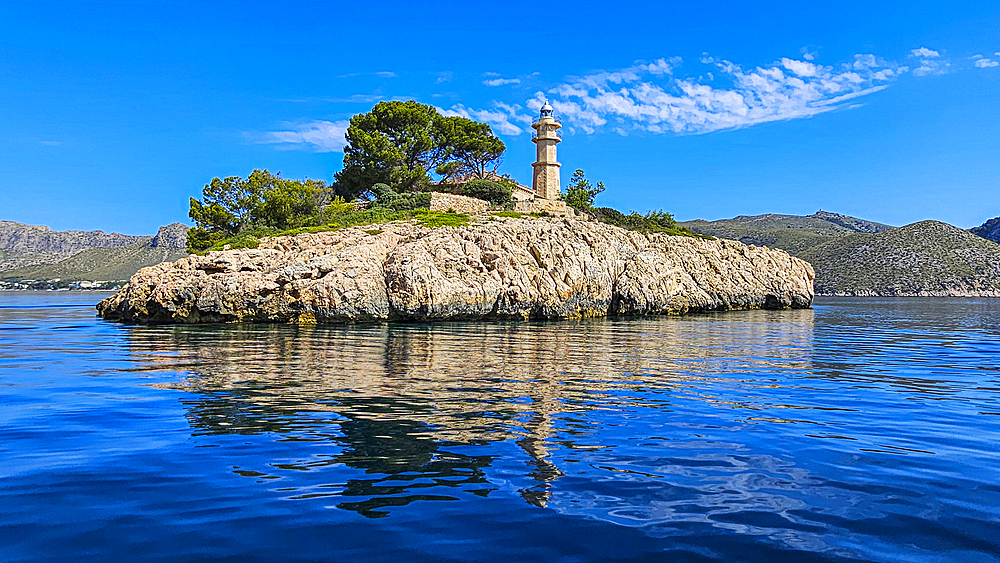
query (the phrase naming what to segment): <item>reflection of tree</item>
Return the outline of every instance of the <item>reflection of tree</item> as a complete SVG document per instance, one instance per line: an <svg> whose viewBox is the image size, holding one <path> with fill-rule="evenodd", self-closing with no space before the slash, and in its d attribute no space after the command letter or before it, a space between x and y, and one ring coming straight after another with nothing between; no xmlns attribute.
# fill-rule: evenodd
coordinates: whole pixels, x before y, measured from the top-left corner
<svg viewBox="0 0 1000 563"><path fill-rule="evenodd" d="M552 448L575 448L574 436L558 425L568 413L634 406L649 388L656 388L658 400L670 400L672 389L697 394L691 382L723 373L803 362L797 345L811 335L811 311L737 313L748 322L736 323L739 338L733 337L731 316L728 331L717 331L721 317L532 324L502 323L304 327L267 325L243 327L131 327L132 351L143 356L148 369L184 370L191 374L176 385L192 394L183 400L195 434L274 434L288 440L332 444L334 452L300 462L271 464L279 470L313 469L343 464L372 477L349 480L344 487L310 491L301 496L343 496L362 499L337 505L367 516L385 516L387 508L415 501L455 498L428 491L441 485L485 496L491 488L485 472L494 458L457 453L461 446L513 440L528 456L524 475L535 482L519 489L524 500L545 507L562 472L552 459ZM704 394L704 401L725 402L725 398Z"/></svg>

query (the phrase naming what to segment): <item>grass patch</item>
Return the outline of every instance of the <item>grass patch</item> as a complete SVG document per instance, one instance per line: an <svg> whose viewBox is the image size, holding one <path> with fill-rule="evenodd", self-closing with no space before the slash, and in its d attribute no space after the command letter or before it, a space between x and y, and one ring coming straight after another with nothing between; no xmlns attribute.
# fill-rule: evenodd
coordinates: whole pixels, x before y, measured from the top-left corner
<svg viewBox="0 0 1000 563"><path fill-rule="evenodd" d="M498 211L491 214L496 217L517 218L524 218L525 214L513 211Z"/></svg>
<svg viewBox="0 0 1000 563"><path fill-rule="evenodd" d="M469 215L464 214L449 212L444 213L427 210L416 210L415 218L419 224L425 227L440 227L444 226L453 227L458 227L467 225L470 221Z"/></svg>
<svg viewBox="0 0 1000 563"><path fill-rule="evenodd" d="M333 220L323 225L297 228L283 231L268 229L260 229L216 241L206 251L221 251L228 245L229 249L247 249L258 248L261 237L293 236L298 234L328 232L350 227L389 223L390 222L411 220L424 227L432 228L441 227L458 227L468 225L471 218L465 214L449 212L443 213L423 208L394 210L387 208L378 207L370 209L357 211L352 210L339 215ZM384 230L376 228L364 230L371 235L381 234Z"/></svg>

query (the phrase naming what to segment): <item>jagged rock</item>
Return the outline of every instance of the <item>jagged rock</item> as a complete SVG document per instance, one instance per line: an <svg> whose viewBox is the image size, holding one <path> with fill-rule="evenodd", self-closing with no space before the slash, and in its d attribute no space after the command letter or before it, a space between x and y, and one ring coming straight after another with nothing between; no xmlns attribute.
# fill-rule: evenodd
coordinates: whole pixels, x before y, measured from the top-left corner
<svg viewBox="0 0 1000 563"><path fill-rule="evenodd" d="M634 232L599 223L564 219L496 219L457 228L426 228L403 222L380 225L379 229L352 228L339 231L264 239L258 249L215 252L141 269L120 292L97 305L102 318L132 322L353 322L399 320L552 319L621 315L676 314L699 311L764 308L803 308L811 305L814 273L810 265L781 251L747 246L737 242Z"/></svg>
<svg viewBox="0 0 1000 563"><path fill-rule="evenodd" d="M152 239L151 244L151 248L165 248L183 250L187 248L187 234L189 227L180 223L172 223L172 224L160 227L157 233Z"/></svg>

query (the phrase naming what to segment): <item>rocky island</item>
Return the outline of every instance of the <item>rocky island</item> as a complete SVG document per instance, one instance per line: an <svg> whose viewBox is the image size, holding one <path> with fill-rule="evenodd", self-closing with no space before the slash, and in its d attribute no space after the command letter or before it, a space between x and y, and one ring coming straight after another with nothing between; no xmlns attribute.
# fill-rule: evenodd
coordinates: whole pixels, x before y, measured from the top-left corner
<svg viewBox="0 0 1000 563"><path fill-rule="evenodd" d="M257 249L215 251L141 269L119 292L96 306L104 319L143 323L273 322L323 323L397 321L570 319L590 317L674 314L742 309L806 308L812 304L814 271L809 264L782 251L727 241L632 231L597 222L565 218L519 218L486 216L466 226L429 228L407 221L262 239Z"/></svg>

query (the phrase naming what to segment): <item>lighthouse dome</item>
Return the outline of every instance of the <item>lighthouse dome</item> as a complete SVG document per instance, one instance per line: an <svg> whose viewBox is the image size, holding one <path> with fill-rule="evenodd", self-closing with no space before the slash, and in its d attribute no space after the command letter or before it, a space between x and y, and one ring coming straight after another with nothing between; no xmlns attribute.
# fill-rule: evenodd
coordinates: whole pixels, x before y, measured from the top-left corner
<svg viewBox="0 0 1000 563"><path fill-rule="evenodd" d="M551 117L553 114L553 108L549 103L547 99L544 104L540 110L540 117Z"/></svg>

